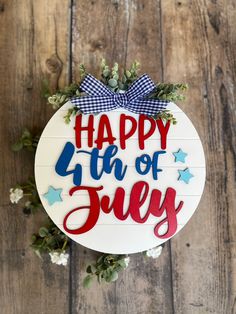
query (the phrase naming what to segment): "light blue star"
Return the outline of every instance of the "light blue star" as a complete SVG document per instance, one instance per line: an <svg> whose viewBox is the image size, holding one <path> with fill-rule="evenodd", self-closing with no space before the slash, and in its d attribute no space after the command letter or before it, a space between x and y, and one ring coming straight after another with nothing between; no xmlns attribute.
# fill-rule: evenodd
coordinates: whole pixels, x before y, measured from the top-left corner
<svg viewBox="0 0 236 314"><path fill-rule="evenodd" d="M47 199L48 203L50 206L54 204L56 202L62 202L62 198L61 196L62 190L61 188L57 189L53 188L55 187L49 186L48 191L47 193L43 194L43 196Z"/></svg>
<svg viewBox="0 0 236 314"><path fill-rule="evenodd" d="M179 174L179 176L178 180L183 181L188 184L190 179L193 177L195 177L189 172L189 168L184 169L186 170L178 170Z"/></svg>
<svg viewBox="0 0 236 314"><path fill-rule="evenodd" d="M173 154L175 157L175 162L179 162L177 161L184 163L185 163L185 159L188 154L182 151L182 149L179 149L178 152L173 153Z"/></svg>

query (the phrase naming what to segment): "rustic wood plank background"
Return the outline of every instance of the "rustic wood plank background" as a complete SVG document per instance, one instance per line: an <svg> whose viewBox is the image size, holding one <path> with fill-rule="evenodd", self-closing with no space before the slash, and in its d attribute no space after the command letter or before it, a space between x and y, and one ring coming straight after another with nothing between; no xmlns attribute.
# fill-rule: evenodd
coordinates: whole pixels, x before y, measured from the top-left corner
<svg viewBox="0 0 236 314"><path fill-rule="evenodd" d="M236 171L236 110L235 101L236 67L236 2L232 0L178 0L49 0L0 0L0 99L1 103L0 118L0 167L1 171L0 190L0 242L0 312L6 314L53 313L120 314L172 313L187 314L211 313L224 314L236 313ZM207 179L205 192L198 210L183 231L167 244L161 257L156 260L147 260L139 254L133 256L128 270L122 274L115 284L100 286L96 282L89 291L82 288L85 266L95 254L75 244L72 245L70 265L65 268L51 264L49 260L42 262L29 248L30 236L38 227L41 219L40 215L33 219L24 217L21 208L9 205L8 191L11 186L26 179L33 172L33 158L26 153L16 154L11 153L10 144L18 137L25 126L31 129L42 129L53 112L40 97L41 80L48 77L51 88L61 87L79 77L79 63L85 63L90 71L96 73L101 57L105 57L108 61L128 65L135 59L141 62L143 72L147 72L157 81L188 82L190 86L187 101L179 105L189 116L198 130L204 146L207 162Z"/></svg>

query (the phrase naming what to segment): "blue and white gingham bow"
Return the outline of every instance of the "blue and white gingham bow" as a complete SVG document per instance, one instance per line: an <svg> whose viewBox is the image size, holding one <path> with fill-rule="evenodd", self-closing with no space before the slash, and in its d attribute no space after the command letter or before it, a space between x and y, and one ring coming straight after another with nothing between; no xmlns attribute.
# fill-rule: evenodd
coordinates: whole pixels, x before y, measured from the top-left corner
<svg viewBox="0 0 236 314"><path fill-rule="evenodd" d="M84 79L80 87L87 95L82 97L71 98L71 102L77 107L85 114L96 113L104 112L113 110L117 108L124 108L127 110L137 114L143 114L152 116L166 108L168 101L163 100L149 99L146 96L152 92L155 88L155 85L148 75L145 74L132 83L126 92L122 93L116 93L112 91L101 82L91 75L89 73Z"/></svg>

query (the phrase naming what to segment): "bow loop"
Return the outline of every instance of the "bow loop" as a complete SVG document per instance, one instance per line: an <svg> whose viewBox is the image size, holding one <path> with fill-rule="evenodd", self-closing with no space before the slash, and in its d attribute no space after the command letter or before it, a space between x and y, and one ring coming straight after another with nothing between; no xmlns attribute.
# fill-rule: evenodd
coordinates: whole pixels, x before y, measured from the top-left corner
<svg viewBox="0 0 236 314"><path fill-rule="evenodd" d="M113 92L101 82L90 74L87 74L80 86L80 88L90 96L95 96L102 95L109 96L113 95Z"/></svg>
<svg viewBox="0 0 236 314"><path fill-rule="evenodd" d="M155 89L155 85L148 75L146 74L144 74L132 83L127 92L128 95L130 99L134 100L147 95L152 91Z"/></svg>
<svg viewBox="0 0 236 314"><path fill-rule="evenodd" d="M93 75L87 74L80 86L83 91L86 92L87 96L71 98L71 102L81 110L84 114L99 113L113 110L117 108L124 108L132 112L137 114L154 115L160 111L165 109L168 103L169 102L164 100L150 99L146 96L152 92L155 88L155 85L148 75L146 74L143 75L131 84L127 91L122 93L116 93L112 91L106 86L101 82L92 76Z"/></svg>

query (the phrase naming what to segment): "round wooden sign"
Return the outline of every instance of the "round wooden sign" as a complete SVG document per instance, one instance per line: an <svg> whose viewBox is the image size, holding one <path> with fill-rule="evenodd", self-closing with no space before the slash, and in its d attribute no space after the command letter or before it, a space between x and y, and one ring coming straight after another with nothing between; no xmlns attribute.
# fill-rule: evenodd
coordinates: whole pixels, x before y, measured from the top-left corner
<svg viewBox="0 0 236 314"><path fill-rule="evenodd" d="M86 247L98 251L115 254L124 254L140 252L162 244L176 234L188 221L197 207L204 189L205 177L205 160L202 145L198 135L192 123L180 108L172 103L167 106L174 114L178 122L174 125L142 115L137 115L125 110L119 109L97 115L76 115L68 126L64 122L63 117L72 105L69 101L56 112L48 123L43 132L38 145L35 162L35 174L37 187L41 201L49 216L62 231L75 241Z"/></svg>

